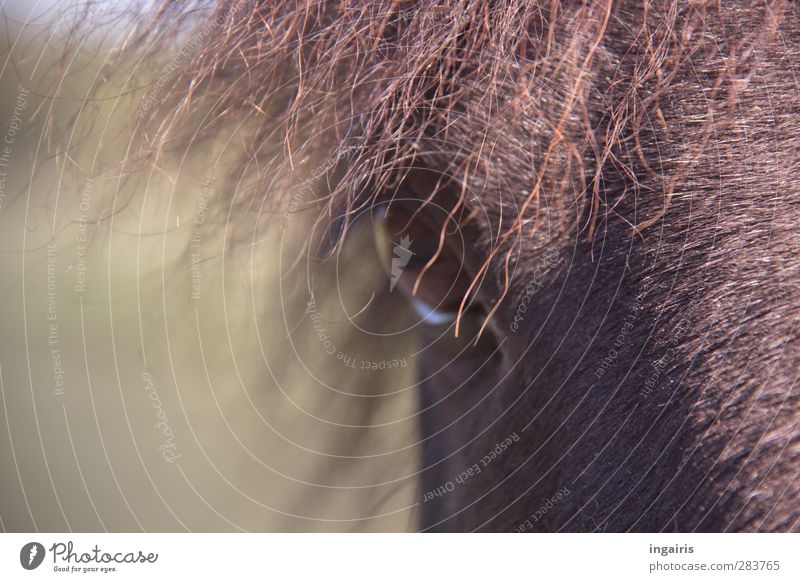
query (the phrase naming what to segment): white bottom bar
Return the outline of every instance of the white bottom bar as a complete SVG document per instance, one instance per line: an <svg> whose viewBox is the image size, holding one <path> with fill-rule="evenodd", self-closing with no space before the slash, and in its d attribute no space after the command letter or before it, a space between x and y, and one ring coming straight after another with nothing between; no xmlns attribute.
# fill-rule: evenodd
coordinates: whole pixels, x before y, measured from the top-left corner
<svg viewBox="0 0 800 582"><path fill-rule="evenodd" d="M248 579L353 581L504 580L569 580L582 576L587 580L800 580L797 555L800 544L799 534L560 534L556 535L474 534L36 534L4 534L0 536L0 580L100 579L109 580L188 580L191 575L203 580L225 577L229 580ZM40 565L28 571L23 563L30 567L38 561Z"/></svg>

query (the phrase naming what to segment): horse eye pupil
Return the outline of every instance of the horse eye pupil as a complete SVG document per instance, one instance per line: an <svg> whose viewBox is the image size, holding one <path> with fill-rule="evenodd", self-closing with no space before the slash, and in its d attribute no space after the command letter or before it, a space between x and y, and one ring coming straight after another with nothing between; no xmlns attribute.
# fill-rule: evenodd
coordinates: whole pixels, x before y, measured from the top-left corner
<svg viewBox="0 0 800 582"><path fill-rule="evenodd" d="M429 262L433 255L418 253L412 254L408 264L411 267L417 268L421 268L425 266Z"/></svg>
<svg viewBox="0 0 800 582"><path fill-rule="evenodd" d="M463 263L463 242L458 224L450 218L444 209L420 201L406 202L394 201L380 214L384 244L381 251L385 267L391 278L391 289L398 288L404 292L419 315L429 324L439 325L453 321L471 280L467 275Z"/></svg>

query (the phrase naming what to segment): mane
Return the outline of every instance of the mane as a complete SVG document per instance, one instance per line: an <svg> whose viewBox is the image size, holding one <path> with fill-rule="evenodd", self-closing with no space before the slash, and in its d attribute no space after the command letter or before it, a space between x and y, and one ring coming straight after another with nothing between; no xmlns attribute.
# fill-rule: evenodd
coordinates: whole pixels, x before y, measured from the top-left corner
<svg viewBox="0 0 800 582"><path fill-rule="evenodd" d="M553 205L572 209L562 230L593 239L625 196L642 194L642 176L648 177L647 195L661 197L660 210L630 226L637 236L662 217L678 184L686 178L712 132L735 101L736 78L746 77L753 66L755 48L774 37L784 3L767 4L751 26L710 73L705 136L682 154L678 172L660 172L649 164L643 149L673 133L661 111L661 101L693 55L719 52L718 39L704 31L710 19L721 19L722 8L711 2L591 2L583 3L455 0L435 1L294 0L285 2L245 1L160 2L126 14L133 25L117 58L108 67L132 71L123 90L138 88L139 99L133 131L136 155L151 166L224 136L240 145L228 175L225 214L236 219L274 214L285 217L312 208L326 228L325 253L334 253L354 216L379 200L390 200L413 168L431 168L443 177L427 198L432 201L440 189L450 189L449 208L453 220L479 219L470 195L480 192L497 224L490 252L461 304L461 310L491 266L507 292L513 252L522 237L531 237L540 223L540 210ZM504 198L498 159L507 172L518 171L531 179ZM509 139L514 151L498 152L497 140ZM164 62L166 55L174 55L153 77L152 64Z"/></svg>

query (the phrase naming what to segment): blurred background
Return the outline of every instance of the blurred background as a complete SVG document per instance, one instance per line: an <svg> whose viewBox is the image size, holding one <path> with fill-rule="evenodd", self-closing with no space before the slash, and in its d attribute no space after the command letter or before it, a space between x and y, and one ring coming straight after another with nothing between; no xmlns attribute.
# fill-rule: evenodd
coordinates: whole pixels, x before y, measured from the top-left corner
<svg viewBox="0 0 800 582"><path fill-rule="evenodd" d="M403 302L389 293L385 255L373 249L373 224L364 219L337 260L319 261L306 253L314 215L255 213L268 227L248 230L225 215L233 193L223 180L227 159L237 154L235 131L205 149L147 165L129 165L132 120L141 113L152 85L96 88L106 75L105 62L123 40L126 22L109 16L108 3L93 5L81 18L97 18L98 37L76 40L55 24L70 2L3 2L0 107L0 528L6 531L400 531L415 529L418 467L413 324ZM158 79L160 63L152 63L151 79Z"/></svg>

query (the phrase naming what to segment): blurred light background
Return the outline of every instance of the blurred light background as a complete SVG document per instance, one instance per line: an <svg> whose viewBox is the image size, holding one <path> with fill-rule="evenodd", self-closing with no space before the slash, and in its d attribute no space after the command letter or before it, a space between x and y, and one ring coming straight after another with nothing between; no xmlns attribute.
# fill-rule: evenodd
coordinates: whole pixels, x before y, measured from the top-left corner
<svg viewBox="0 0 800 582"><path fill-rule="evenodd" d="M180 163L126 168L132 118L147 86L136 91L92 90L104 74L103 63L124 31L124 20L101 29L111 35L99 51L90 37L76 48L52 21L70 3L17 1L5 2L0 77L0 155L0 322L0 527L7 531L401 531L415 528L417 446L413 337L399 331L408 315L398 303L369 303L386 280L379 258L359 241L336 262L292 269L310 232L308 219L274 220L262 238L231 245L233 226L209 210L223 207L232 193L223 186L221 162L189 154ZM372 333L363 323L378 318L388 333ZM324 293L309 301L307 274ZM92 14L102 22L103 3Z"/></svg>

